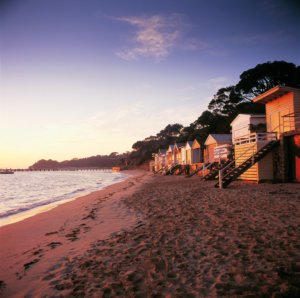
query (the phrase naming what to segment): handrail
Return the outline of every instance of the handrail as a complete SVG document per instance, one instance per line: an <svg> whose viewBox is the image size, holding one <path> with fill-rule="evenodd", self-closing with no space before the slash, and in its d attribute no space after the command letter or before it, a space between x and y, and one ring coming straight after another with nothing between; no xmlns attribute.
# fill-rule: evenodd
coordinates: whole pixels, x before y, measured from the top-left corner
<svg viewBox="0 0 300 298"><path fill-rule="evenodd" d="M283 123L282 124L283 128L283 132L287 132L295 129L296 128L296 124L300 124L300 111L295 111L297 112L290 113L282 116Z"/></svg>
<svg viewBox="0 0 300 298"><path fill-rule="evenodd" d="M210 168L213 164L213 161L211 164L208 160L207 165L204 164L206 163L203 163L202 174L202 175L204 178L205 170Z"/></svg>
<svg viewBox="0 0 300 298"><path fill-rule="evenodd" d="M239 145L244 144L261 141L268 141L277 140L277 132L272 132L258 133L254 132L256 133L251 133L247 135L239 137L234 139L234 145Z"/></svg>

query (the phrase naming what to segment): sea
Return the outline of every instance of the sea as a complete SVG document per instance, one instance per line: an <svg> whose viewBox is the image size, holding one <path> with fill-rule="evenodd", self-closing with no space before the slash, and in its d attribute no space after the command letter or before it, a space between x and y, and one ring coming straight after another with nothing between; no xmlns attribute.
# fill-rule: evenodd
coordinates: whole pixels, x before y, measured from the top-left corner
<svg viewBox="0 0 300 298"><path fill-rule="evenodd" d="M96 171L83 170L81 171L54 171L16 172L13 174L0 175L0 226L2 226L22 220L38 213L46 211L51 209L58 205L95 191L100 190L108 186L126 179L128 175L121 172L117 172L96 170Z"/></svg>

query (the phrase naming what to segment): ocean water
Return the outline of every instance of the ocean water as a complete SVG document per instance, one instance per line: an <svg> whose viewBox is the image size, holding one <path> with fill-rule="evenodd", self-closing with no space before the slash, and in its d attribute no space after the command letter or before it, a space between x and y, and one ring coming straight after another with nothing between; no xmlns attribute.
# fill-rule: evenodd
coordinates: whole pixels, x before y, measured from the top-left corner
<svg viewBox="0 0 300 298"><path fill-rule="evenodd" d="M126 179L129 176L121 172L106 172L100 171L60 171L38 172L16 172L10 175L0 175L0 226L2 226L31 216L42 211L52 208L58 205L91 192L102 189L107 186L121 181Z"/></svg>

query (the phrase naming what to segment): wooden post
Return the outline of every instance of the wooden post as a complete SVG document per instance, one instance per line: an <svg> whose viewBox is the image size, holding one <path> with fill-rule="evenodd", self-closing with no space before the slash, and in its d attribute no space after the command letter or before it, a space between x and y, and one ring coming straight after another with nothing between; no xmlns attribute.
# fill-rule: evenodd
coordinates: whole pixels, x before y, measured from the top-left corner
<svg viewBox="0 0 300 298"><path fill-rule="evenodd" d="M219 170L219 188L222 189L223 189L223 185L222 181L223 175L222 170Z"/></svg>

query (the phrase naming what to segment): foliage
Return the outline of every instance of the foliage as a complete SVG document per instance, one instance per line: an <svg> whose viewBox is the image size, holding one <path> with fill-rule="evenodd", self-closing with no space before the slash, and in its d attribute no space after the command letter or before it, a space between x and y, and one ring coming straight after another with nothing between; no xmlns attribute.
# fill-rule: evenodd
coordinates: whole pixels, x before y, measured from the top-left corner
<svg viewBox="0 0 300 298"><path fill-rule="evenodd" d="M257 96L278 85L300 86L300 66L296 66L295 64L282 61L275 61L256 65L255 67L243 72L240 76L240 80L237 85L219 89L210 102L208 106L209 111L215 114L227 116L230 118L234 118L238 113L264 113L264 106L252 103L252 99Z"/></svg>
<svg viewBox="0 0 300 298"><path fill-rule="evenodd" d="M40 160L28 168L31 169L61 169L84 168L92 168L111 167L115 166L126 165L127 154L126 153L118 155L115 151L109 155L102 155L93 156L86 158L73 158L72 160L68 160L60 162L51 159L47 160L44 159Z"/></svg>
<svg viewBox="0 0 300 298"><path fill-rule="evenodd" d="M129 157L129 164L140 164L151 159L153 152L157 152L161 148L166 148L170 144L175 142L180 135L181 131L184 127L180 124L176 123L174 124L169 124L162 130L154 136L147 137L142 141L138 141L132 145L133 151Z"/></svg>
<svg viewBox="0 0 300 298"><path fill-rule="evenodd" d="M250 101L255 97L265 92L275 86L280 85L285 85L289 86L294 87L300 86L300 66L296 66L295 64L282 61L275 61L273 62L268 62L261 64L259 64L255 67L243 72L240 76L240 80L236 87L237 92L240 94L243 99Z"/></svg>
<svg viewBox="0 0 300 298"><path fill-rule="evenodd" d="M250 124L250 128L249 126L251 132L262 133L266 132L267 130L266 124L264 123L261 123L257 124Z"/></svg>

